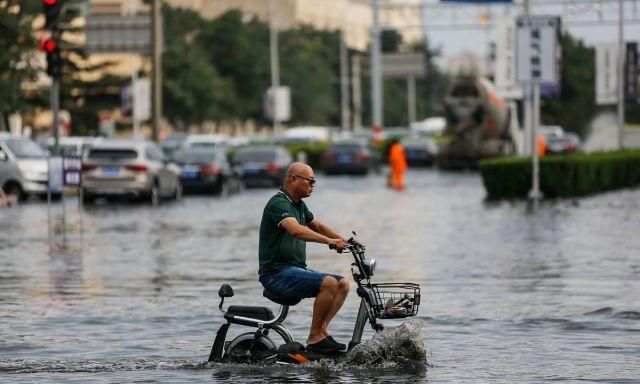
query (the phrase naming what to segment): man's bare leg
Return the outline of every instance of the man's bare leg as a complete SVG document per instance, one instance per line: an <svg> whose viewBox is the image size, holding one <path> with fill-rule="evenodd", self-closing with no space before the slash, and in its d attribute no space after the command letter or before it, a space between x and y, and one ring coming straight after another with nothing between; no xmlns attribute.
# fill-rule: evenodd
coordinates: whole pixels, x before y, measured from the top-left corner
<svg viewBox="0 0 640 384"><path fill-rule="evenodd" d="M338 282L338 289L333 302L330 310L328 314L322 327L322 332L325 337L331 336L328 331L328 326L331 321L340 309L344 302L349 291L350 286L348 281L345 277Z"/></svg>
<svg viewBox="0 0 640 384"><path fill-rule="evenodd" d="M326 337L323 333L323 325L324 325L328 314L332 307L334 302L334 298L337 294L339 285L337 280L331 276L327 276L323 278L319 292L316 297L314 304L312 322L309 336L307 340L308 344L313 344L320 341Z"/></svg>

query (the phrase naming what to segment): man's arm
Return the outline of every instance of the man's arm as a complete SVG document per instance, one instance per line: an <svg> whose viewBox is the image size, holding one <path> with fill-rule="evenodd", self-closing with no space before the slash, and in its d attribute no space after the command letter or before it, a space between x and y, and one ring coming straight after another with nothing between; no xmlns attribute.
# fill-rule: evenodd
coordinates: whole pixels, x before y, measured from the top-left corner
<svg viewBox="0 0 640 384"><path fill-rule="evenodd" d="M299 224L296 219L290 217L283 220L280 224L290 235L300 240L324 244L333 245L340 251L345 247L346 241L341 236L337 234L328 227L324 226L330 230L327 232L323 233ZM318 220L314 220L308 224L310 227Z"/></svg>
<svg viewBox="0 0 640 384"><path fill-rule="evenodd" d="M324 224L315 218L314 220L307 224L310 229L315 232L334 239L339 238L346 242L347 239L340 235L327 225Z"/></svg>

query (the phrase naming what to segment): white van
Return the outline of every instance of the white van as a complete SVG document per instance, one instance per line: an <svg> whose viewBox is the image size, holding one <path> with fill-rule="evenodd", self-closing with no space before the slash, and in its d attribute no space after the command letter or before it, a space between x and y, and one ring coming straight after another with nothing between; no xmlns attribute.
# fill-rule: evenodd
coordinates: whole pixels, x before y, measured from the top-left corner
<svg viewBox="0 0 640 384"><path fill-rule="evenodd" d="M7 195L15 195L18 199L22 200L29 195L37 194L42 196L46 195L48 183L48 162L46 152L38 145L34 142L24 137L4 133L0 133L0 185Z"/></svg>

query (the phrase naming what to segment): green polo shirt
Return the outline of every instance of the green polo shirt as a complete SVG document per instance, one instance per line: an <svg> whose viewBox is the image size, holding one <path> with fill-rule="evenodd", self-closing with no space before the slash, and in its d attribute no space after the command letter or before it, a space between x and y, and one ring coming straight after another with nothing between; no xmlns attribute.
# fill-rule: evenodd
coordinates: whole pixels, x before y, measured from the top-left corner
<svg viewBox="0 0 640 384"><path fill-rule="evenodd" d="M260 227L259 240L259 275L268 275L276 273L285 266L294 266L306 268L306 245L305 241L294 238L280 225L283 220L292 217L296 219L298 223L305 226L315 218L303 201L297 203L283 190L281 190L269 200L264 209Z"/></svg>

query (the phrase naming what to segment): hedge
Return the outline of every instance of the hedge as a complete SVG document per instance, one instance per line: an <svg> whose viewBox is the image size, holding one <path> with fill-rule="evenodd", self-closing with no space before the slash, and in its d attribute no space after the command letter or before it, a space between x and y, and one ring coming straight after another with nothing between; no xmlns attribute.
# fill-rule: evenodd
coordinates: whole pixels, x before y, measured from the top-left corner
<svg viewBox="0 0 640 384"><path fill-rule="evenodd" d="M305 152L307 160L306 163L313 168L317 170L321 169L322 163L322 158L325 152L330 148L331 144L330 142L315 142L311 143L307 143L285 144L285 146L296 160L299 152Z"/></svg>
<svg viewBox="0 0 640 384"><path fill-rule="evenodd" d="M546 198L581 196L618 189L640 186L640 150L624 150L620 151L588 154L562 155L550 156L540 159L540 189ZM531 160L527 158L508 157L480 161L479 167L489 200L526 198L531 188Z"/></svg>

